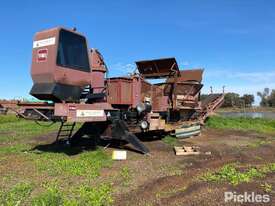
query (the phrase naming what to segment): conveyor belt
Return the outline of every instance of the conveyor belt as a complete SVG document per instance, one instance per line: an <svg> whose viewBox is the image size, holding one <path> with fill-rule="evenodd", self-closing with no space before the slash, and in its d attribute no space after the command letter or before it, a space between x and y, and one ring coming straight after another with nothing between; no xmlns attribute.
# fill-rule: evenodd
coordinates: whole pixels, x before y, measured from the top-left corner
<svg viewBox="0 0 275 206"><path fill-rule="evenodd" d="M224 94L210 94L203 100L202 101L202 109L200 113L198 118L202 124L203 124L207 117L209 116L217 109L221 106L224 100Z"/></svg>

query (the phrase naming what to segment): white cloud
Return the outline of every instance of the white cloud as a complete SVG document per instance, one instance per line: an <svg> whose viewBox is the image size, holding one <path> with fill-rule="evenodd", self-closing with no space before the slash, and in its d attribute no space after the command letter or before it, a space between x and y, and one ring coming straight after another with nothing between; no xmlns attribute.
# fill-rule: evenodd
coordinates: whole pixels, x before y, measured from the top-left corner
<svg viewBox="0 0 275 206"><path fill-rule="evenodd" d="M178 62L178 63L180 67L185 66L189 66L190 64L190 62L188 61L182 61Z"/></svg>
<svg viewBox="0 0 275 206"><path fill-rule="evenodd" d="M215 92L222 92L222 86L225 85L225 92L235 92L241 95L246 94L253 94L255 97L255 104L259 104L261 98L257 97L257 91L263 91L263 89L267 87L271 89L275 89L275 71L251 72L238 72L227 70L206 70L204 79L205 85L202 92L209 93L210 89L209 90L210 85L214 87Z"/></svg>
<svg viewBox="0 0 275 206"><path fill-rule="evenodd" d="M119 62L119 63L114 64L109 67L108 66L109 70L111 76L123 76L128 74L134 72L134 71L136 67L135 65L131 63L125 64Z"/></svg>
<svg viewBox="0 0 275 206"><path fill-rule="evenodd" d="M222 78L234 80L242 80L247 81L253 83L274 83L275 77L275 71L261 72L233 72L229 70L222 70L210 71L210 70L205 72L205 77L208 78Z"/></svg>

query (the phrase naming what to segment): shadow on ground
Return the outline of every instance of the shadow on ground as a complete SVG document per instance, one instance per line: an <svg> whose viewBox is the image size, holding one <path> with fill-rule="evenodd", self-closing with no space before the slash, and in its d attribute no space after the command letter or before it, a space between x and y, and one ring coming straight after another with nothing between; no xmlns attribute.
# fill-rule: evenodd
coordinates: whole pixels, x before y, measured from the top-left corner
<svg viewBox="0 0 275 206"><path fill-rule="evenodd" d="M57 141L50 143L45 143L37 145L30 150L31 151L51 152L54 153L63 153L70 156L79 154L85 151L93 151L101 147L108 148L106 147L117 149L122 149L133 152L140 153L138 150L136 150L129 144L125 141L121 141L112 139L90 138L84 137L80 137L82 138L78 138L77 142L73 142L75 143L71 145L69 141L65 139L61 139ZM148 141L152 141L156 139L154 139L145 139Z"/></svg>

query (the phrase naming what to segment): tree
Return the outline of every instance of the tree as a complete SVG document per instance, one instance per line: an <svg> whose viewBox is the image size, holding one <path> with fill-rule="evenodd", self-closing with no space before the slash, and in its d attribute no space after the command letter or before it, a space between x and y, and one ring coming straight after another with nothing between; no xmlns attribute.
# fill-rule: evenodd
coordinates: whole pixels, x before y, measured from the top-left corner
<svg viewBox="0 0 275 206"><path fill-rule="evenodd" d="M222 106L223 107L251 107L254 102L254 95L250 94L244 94L241 98L239 94L235 93L226 93L224 98L224 102Z"/></svg>
<svg viewBox="0 0 275 206"><path fill-rule="evenodd" d="M268 102L268 106L273 107L275 107L275 90L272 90L270 94L267 99L268 99L267 102Z"/></svg>
<svg viewBox="0 0 275 206"><path fill-rule="evenodd" d="M250 94L244 94L241 98L243 101L245 105L245 107L251 107L254 102L254 95Z"/></svg>
<svg viewBox="0 0 275 206"><path fill-rule="evenodd" d="M228 107L239 106L241 105L240 96L239 94L235 93L226 93L224 99L223 107Z"/></svg>
<svg viewBox="0 0 275 206"><path fill-rule="evenodd" d="M265 88L263 92L257 92L257 94L261 99L260 105L264 107L268 107L269 105L268 99L269 95L269 90L270 92L269 88Z"/></svg>

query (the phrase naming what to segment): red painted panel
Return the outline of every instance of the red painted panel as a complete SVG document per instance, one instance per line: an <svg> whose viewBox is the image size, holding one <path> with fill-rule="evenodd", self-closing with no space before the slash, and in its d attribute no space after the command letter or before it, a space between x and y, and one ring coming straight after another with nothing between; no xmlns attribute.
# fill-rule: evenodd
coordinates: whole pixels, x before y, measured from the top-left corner
<svg viewBox="0 0 275 206"><path fill-rule="evenodd" d="M122 78L114 78L107 80L108 84L108 101L110 104L125 105L131 105L132 103L132 79Z"/></svg>

